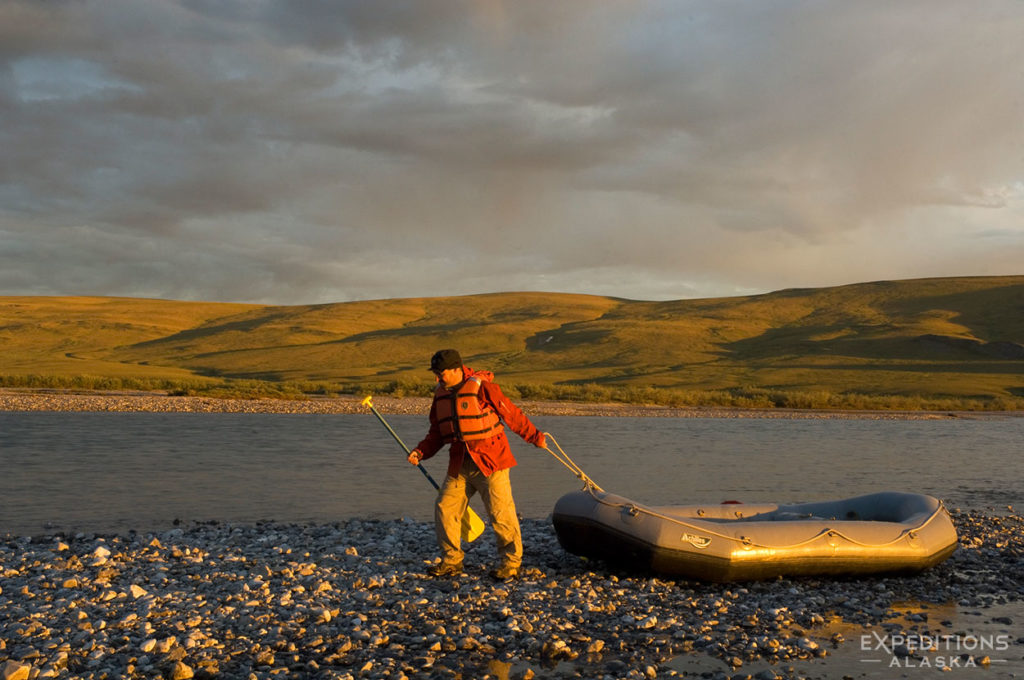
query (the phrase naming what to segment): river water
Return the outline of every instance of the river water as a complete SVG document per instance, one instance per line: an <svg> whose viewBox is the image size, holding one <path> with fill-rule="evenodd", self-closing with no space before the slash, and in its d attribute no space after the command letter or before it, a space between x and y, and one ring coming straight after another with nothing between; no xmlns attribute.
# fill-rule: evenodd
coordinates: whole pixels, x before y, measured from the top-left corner
<svg viewBox="0 0 1024 680"><path fill-rule="evenodd" d="M430 519L435 492L373 415L204 414L0 412L0 533L29 535L67 531L162 531L177 521L259 522L334 522L354 517ZM794 502L832 499L885 490L917 491L937 496L955 508L998 509L1024 501L1024 467L1019 460L1024 418L931 420L699 419L550 416L533 418L538 427L554 435L573 460L602 488L646 504L717 502L724 500ZM559 496L580 487L580 482L549 453L525 444L513 436L513 449L520 464L511 472L519 513L525 517L546 518ZM394 415L387 419L408 445L414 446L426 431L426 417ZM443 480L447 457L444 452L423 464L438 482Z"/></svg>

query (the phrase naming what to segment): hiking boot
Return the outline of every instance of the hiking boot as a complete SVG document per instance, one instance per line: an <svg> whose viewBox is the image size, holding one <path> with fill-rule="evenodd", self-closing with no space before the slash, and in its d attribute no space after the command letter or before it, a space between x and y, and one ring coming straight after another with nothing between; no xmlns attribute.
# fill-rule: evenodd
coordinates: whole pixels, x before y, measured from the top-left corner
<svg viewBox="0 0 1024 680"><path fill-rule="evenodd" d="M504 581L518 577L520 569L518 566L504 565L490 571L489 574L493 579L500 581Z"/></svg>
<svg viewBox="0 0 1024 680"><path fill-rule="evenodd" d="M427 572L431 577L439 578L444 577L451 577L460 575L463 571L463 565L461 562L457 563L446 563L442 562L428 567Z"/></svg>

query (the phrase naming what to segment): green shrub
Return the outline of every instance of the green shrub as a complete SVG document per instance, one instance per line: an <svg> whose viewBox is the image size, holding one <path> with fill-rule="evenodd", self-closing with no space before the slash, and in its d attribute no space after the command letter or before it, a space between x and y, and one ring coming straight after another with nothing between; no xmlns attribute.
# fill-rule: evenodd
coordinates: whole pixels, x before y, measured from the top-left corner
<svg viewBox="0 0 1024 680"><path fill-rule="evenodd" d="M631 385L617 386L604 383L544 384L501 384L505 393L514 400L557 401L584 403L614 403L662 406L676 408L709 407L766 409L779 408L804 409L934 411L1024 411L1024 397L1010 396L955 397L936 395L867 394L855 392L837 393L825 390L807 391L792 391L748 386L721 390L685 390ZM203 396L216 398L281 399L301 399L326 396L376 394L398 397L429 397L435 388L432 381L407 378L380 383L335 383L320 381L276 381L221 378L200 378L184 380L78 375L0 375L0 387L57 390L162 392L175 396Z"/></svg>

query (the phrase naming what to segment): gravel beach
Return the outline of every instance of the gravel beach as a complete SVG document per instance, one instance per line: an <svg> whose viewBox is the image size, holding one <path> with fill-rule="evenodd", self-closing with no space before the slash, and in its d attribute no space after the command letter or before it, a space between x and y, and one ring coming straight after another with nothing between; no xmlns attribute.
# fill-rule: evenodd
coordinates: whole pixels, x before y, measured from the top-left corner
<svg viewBox="0 0 1024 680"><path fill-rule="evenodd" d="M289 400L283 399L229 399L189 396L171 396L159 393L123 392L83 392L0 388L0 411L113 412L271 413L294 414L335 414L368 413L360 397L345 396ZM515 400L528 415L539 416L671 417L676 418L801 418L822 419L927 420L961 418L1021 417L1024 412L910 411L763 409L750 409L715 407L695 407L677 408L661 406L608 403L588 403ZM384 414L427 414L431 398L375 396L373 403Z"/></svg>
<svg viewBox="0 0 1024 680"><path fill-rule="evenodd" d="M0 545L0 678L382 678L646 678L694 676L712 678L845 677L828 665L828 657L870 633L896 641L942 636L956 641L956 664L978 668L1024 657L1021 619L995 613L1009 605L1017 617L1024 594L1024 518L1012 511L987 513L953 511L962 545L949 561L921 575L850 580L800 579L723 585L668 580L614 571L563 552L548 521L524 520L526 559L521 579L497 584L486 573L494 554L489 532L467 552L467 573L457 581L430 579L425 572L435 550L432 528L421 522L355 520L331 525L251 525L196 524L156 534L5 537ZM973 610L1002 637L991 648L969 642L974 634L940 612L953 603L957 611ZM927 652L893 644L887 651L895 661L928 659ZM690 671L676 669L679 660L688 660Z"/></svg>

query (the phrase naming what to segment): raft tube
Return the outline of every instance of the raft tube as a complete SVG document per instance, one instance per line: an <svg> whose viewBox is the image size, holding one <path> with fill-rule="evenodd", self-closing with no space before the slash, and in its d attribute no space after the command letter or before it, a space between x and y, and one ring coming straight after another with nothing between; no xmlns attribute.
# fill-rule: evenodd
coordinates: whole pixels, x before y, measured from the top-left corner
<svg viewBox="0 0 1024 680"><path fill-rule="evenodd" d="M722 582L805 575L850 575L909 572L925 570L947 559L957 547L957 535L948 511L938 499L915 493L883 492L843 500L785 505L728 503L707 505L647 507L623 497L590 488L564 495L555 505L552 519L560 545L570 553L613 563L627 569L698 580Z"/></svg>

